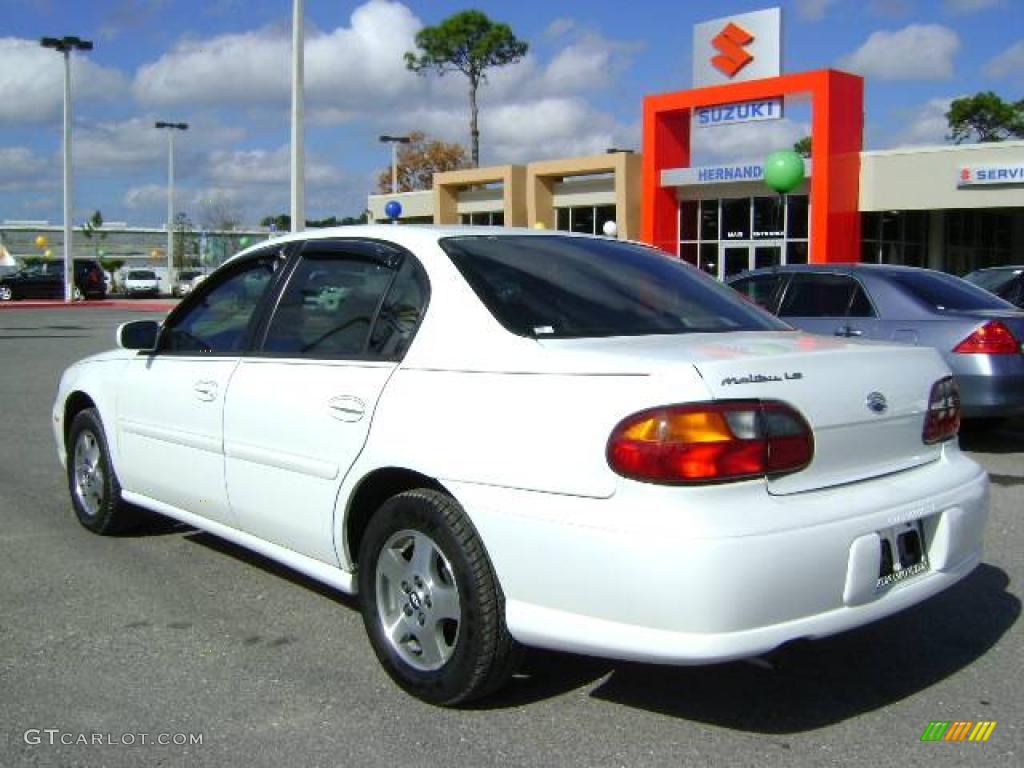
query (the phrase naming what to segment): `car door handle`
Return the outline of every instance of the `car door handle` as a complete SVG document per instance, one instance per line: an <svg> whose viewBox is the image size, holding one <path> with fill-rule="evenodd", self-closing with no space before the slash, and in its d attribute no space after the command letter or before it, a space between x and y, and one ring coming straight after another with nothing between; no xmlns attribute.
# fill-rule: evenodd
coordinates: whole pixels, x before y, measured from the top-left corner
<svg viewBox="0 0 1024 768"><path fill-rule="evenodd" d="M208 402L217 399L218 387L217 382L201 380L194 383L194 391L199 400Z"/></svg>
<svg viewBox="0 0 1024 768"><path fill-rule="evenodd" d="M362 419L365 414L366 408L365 404L361 399L351 396L338 396L331 398L328 402L328 407L330 415L334 418L346 422L357 422Z"/></svg>
<svg viewBox="0 0 1024 768"><path fill-rule="evenodd" d="M858 337L863 335L863 331L849 326L841 326L834 331L834 335L842 337Z"/></svg>

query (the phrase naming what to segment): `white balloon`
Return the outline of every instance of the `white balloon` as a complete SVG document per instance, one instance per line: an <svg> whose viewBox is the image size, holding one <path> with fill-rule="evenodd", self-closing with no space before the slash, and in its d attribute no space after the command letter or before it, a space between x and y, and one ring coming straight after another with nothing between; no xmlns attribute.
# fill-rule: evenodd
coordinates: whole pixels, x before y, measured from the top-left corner
<svg viewBox="0 0 1024 768"><path fill-rule="evenodd" d="M604 223L602 228L603 234L608 237L613 237L617 236L618 229L615 220L609 220Z"/></svg>

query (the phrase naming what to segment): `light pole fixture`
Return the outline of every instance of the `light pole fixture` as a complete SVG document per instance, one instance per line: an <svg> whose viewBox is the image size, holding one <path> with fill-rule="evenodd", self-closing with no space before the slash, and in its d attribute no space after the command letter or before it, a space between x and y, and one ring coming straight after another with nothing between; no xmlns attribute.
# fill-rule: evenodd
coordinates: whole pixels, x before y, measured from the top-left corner
<svg viewBox="0 0 1024 768"><path fill-rule="evenodd" d="M173 245L174 223L174 172L173 137L176 130L184 131L189 128L188 123L176 122L157 121L154 126L158 129L168 129L168 174L167 197L167 287L168 293L173 292Z"/></svg>
<svg viewBox="0 0 1024 768"><path fill-rule="evenodd" d="M72 50L88 51L93 49L93 43L74 36L66 36L62 38L44 37L40 39L41 46L63 53L64 63L63 132L63 167L64 227L64 302L71 302L73 298L74 274L72 259L72 184L71 161L71 89L70 54Z"/></svg>
<svg viewBox="0 0 1024 768"><path fill-rule="evenodd" d="M635 150L627 148L621 148L613 147L606 149L606 154L614 154L618 153L629 154L634 154Z"/></svg>
<svg viewBox="0 0 1024 768"><path fill-rule="evenodd" d="M398 190L397 169L397 144L409 144L412 138L408 136L401 136L381 135L378 140L383 143L387 143L391 144L391 158L392 174L391 193L396 194Z"/></svg>
<svg viewBox="0 0 1024 768"><path fill-rule="evenodd" d="M303 231L305 222L304 213L304 0L293 0L292 73L291 150L291 192L290 196L291 232Z"/></svg>

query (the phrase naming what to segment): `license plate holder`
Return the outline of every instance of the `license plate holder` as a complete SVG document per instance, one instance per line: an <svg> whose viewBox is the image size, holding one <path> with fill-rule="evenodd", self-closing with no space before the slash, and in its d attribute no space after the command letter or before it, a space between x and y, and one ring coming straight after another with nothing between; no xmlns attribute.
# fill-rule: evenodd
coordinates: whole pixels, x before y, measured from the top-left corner
<svg viewBox="0 0 1024 768"><path fill-rule="evenodd" d="M920 519L897 525L878 531L880 542L880 560L879 573L875 587L876 591L881 591L921 575L929 570L923 527Z"/></svg>

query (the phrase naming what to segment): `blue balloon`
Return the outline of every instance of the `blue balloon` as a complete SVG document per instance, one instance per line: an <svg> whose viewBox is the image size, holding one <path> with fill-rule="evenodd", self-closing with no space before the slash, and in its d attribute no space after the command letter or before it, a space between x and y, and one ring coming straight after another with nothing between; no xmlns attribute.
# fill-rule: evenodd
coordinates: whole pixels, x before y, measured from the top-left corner
<svg viewBox="0 0 1024 768"><path fill-rule="evenodd" d="M393 200L386 203L384 210L389 219L397 219L401 215L402 207L398 201Z"/></svg>

